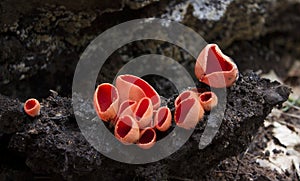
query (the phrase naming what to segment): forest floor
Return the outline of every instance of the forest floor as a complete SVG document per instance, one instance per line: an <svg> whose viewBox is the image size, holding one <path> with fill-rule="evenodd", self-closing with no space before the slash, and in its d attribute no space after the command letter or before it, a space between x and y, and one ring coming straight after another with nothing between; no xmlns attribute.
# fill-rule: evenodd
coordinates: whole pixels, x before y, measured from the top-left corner
<svg viewBox="0 0 300 181"><path fill-rule="evenodd" d="M221 162L216 168L212 169L209 175L203 180L294 180L300 180L300 166L299 168L300 160L300 62L295 62L291 69L286 76L287 77L280 78L272 71L269 73L261 76L284 83L292 88L293 92L290 96L288 101L284 103L284 106L280 108L274 108L270 115L266 119L263 127L261 127L247 150L239 156L229 158ZM180 181L182 178L178 178Z"/></svg>

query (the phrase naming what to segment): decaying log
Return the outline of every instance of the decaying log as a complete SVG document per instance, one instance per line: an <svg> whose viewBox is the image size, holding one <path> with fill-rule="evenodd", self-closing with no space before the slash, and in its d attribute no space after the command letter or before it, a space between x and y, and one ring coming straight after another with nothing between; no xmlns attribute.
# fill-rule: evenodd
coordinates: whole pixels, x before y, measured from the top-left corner
<svg viewBox="0 0 300 181"><path fill-rule="evenodd" d="M101 180L122 180L130 178L160 179L174 178L174 177L198 179L210 169L221 161L231 156L237 155L244 151L250 143L252 138L263 123L265 118L270 112L274 106L280 106L288 97L290 89L276 82L271 82L266 79L262 79L253 72L249 72L241 75L235 85L227 89L227 99L225 115L220 128L213 140L208 146L200 150L198 146L202 134L207 123L207 118L197 126L189 140L179 150L169 157L154 163L142 165L133 165L121 163L110 159L102 155L87 142L81 133L77 125L73 112L71 99L53 95L42 101L41 115L35 118L31 118L24 113L22 107L22 103L16 100L0 95L0 153L5 156L0 158L1 162L4 168L21 170L23 175L26 172L28 177L37 177L41 175L51 178L74 180L82 178L93 180L101 178ZM12 178L16 178L16 172L7 172L5 176ZM83 101L83 106L88 111L94 108L85 105ZM17 163L20 168L12 168Z"/></svg>

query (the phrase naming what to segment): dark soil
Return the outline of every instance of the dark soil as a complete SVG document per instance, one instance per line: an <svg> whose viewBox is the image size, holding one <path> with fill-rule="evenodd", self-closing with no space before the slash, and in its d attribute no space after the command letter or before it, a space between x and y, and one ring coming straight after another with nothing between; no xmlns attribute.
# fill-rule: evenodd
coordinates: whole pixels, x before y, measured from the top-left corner
<svg viewBox="0 0 300 181"><path fill-rule="evenodd" d="M30 178L39 178L76 180L87 177L91 180L102 178L106 180L141 179L177 179L181 178L194 179L208 179L221 177L222 170L225 170L224 178L229 178L234 176L235 171L227 168L236 166L236 161L222 162L221 161L232 156L237 156L247 149L265 118L274 106L278 106L288 98L290 90L276 82L271 82L265 79L261 79L255 74L251 72L241 75L236 84L227 90L227 98L226 111L220 128L212 143L202 150L198 149L198 143L207 123L207 117L197 127L187 143L179 150L168 158L154 163L143 165L129 165L110 160L92 148L81 134L78 128L72 111L71 100L54 94L43 101L41 115L35 118L29 118L23 111L20 102L1 96L0 112L1 118L0 131L1 147L0 145L1 154L7 156L1 157L2 169L1 176L6 179L16 179L25 173ZM242 178L250 178L255 176L242 174L244 165L251 161L246 153L244 162L240 167L241 171L237 175ZM92 105L85 105L82 111L92 111ZM259 172L259 168L253 168L253 172L262 173L265 169ZM209 171L216 166L215 171ZM94 129L92 123L90 129ZM86 104L83 99L82 105ZM160 84L161 89L165 87ZM154 87L160 91L159 87Z"/></svg>

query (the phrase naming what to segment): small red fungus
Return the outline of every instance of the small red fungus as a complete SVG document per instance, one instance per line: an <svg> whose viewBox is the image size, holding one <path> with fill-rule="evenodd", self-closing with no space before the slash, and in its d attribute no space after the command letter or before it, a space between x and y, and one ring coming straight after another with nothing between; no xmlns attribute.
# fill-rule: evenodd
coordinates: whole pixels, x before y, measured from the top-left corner
<svg viewBox="0 0 300 181"><path fill-rule="evenodd" d="M174 117L175 122L177 125L178 126L187 129L191 129L195 127L200 120L201 119L202 119L204 115L204 111L198 100L198 98L192 97L187 99L186 99L183 101L176 107Z"/></svg>
<svg viewBox="0 0 300 181"><path fill-rule="evenodd" d="M205 92L201 94L200 93L199 99L201 104L205 111L209 111L217 105L218 101L218 99L215 93L213 92Z"/></svg>
<svg viewBox="0 0 300 181"><path fill-rule="evenodd" d="M150 149L156 142L156 133L154 129L149 127L141 131L140 136L140 138L137 144L140 148L145 149Z"/></svg>
<svg viewBox="0 0 300 181"><path fill-rule="evenodd" d="M171 113L170 109L167 107L160 107L157 111L157 112L154 117L154 122L156 126L155 126L157 130L161 131L165 131L169 129L171 125L172 116Z"/></svg>
<svg viewBox="0 0 300 181"><path fill-rule="evenodd" d="M151 99L147 97L144 97L139 101L137 106L134 112L134 118L136 119L138 126L139 124L140 129L142 129L150 125L153 117L153 107L151 101Z"/></svg>
<svg viewBox="0 0 300 181"><path fill-rule="evenodd" d="M115 126L114 134L117 139L124 144L130 144L134 143L139 139L140 135L140 133L138 125L135 120L135 119L130 116L124 116L120 118L119 118Z"/></svg>
<svg viewBox="0 0 300 181"><path fill-rule="evenodd" d="M232 85L236 80L238 76L238 70L236 65L231 59L231 58L222 53L218 46L215 44L208 44L201 52L197 59L195 66L195 74L199 81L203 82L212 87L219 88L228 87Z"/></svg>
<svg viewBox="0 0 300 181"><path fill-rule="evenodd" d="M136 101L128 100L125 101L120 104L118 112L117 117L121 117L125 115L128 115L133 116L134 114L134 110L136 109L137 103Z"/></svg>
<svg viewBox="0 0 300 181"><path fill-rule="evenodd" d="M25 103L24 106L24 110L29 116L34 117L40 114L40 105L39 101L33 98L30 98L32 99L28 99Z"/></svg>
<svg viewBox="0 0 300 181"><path fill-rule="evenodd" d="M98 116L104 121L106 121L113 120L116 116L118 111L119 99L119 94L117 89L111 84L107 83L103 83L98 86L94 94L93 103L94 103L94 107Z"/></svg>
<svg viewBox="0 0 300 181"><path fill-rule="evenodd" d="M175 100L175 108L183 101L189 98L193 98L192 97L196 98L198 97L196 92L195 94L195 92L190 90L185 90L187 91L184 91L180 94L178 96Z"/></svg>
<svg viewBox="0 0 300 181"><path fill-rule="evenodd" d="M121 75L117 77L116 82L116 86L119 91L120 89L120 98L122 101L127 100L133 100L138 102L141 98L146 97L150 98L152 102L154 110L160 107L161 102L159 94L156 92L152 86L142 79L133 75L125 74L126 75Z"/></svg>

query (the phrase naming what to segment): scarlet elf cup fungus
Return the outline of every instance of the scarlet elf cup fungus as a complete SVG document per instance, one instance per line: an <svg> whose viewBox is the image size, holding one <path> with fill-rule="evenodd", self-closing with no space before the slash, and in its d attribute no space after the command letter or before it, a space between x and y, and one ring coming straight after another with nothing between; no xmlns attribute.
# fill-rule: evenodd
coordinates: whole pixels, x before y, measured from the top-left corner
<svg viewBox="0 0 300 181"><path fill-rule="evenodd" d="M199 100L201 104L205 111L211 111L211 109L212 109L217 105L218 101L218 99L215 93L208 91L210 92L205 92L199 95Z"/></svg>
<svg viewBox="0 0 300 181"><path fill-rule="evenodd" d="M124 144L131 144L136 143L140 148L147 149L151 148L156 143L156 130L161 131L166 131L170 128L172 119L172 113L168 107L160 107L161 103L160 97L153 87L144 80L134 75L125 74L117 77L116 82L116 88L112 84L106 83L100 84L97 88L94 95L94 106L99 117L104 121L111 121L115 124L114 133L116 138ZM212 87L217 88L222 88L231 86L236 80L238 76L238 70L236 65L228 56L224 55L216 44L208 44L201 52L196 62L195 69L195 74L199 81L203 82ZM174 120L177 126L187 129L193 129L204 116L204 111L211 111L218 103L218 98L214 92L207 91L205 88L195 88L181 92L174 102L175 106Z"/></svg>
<svg viewBox="0 0 300 181"><path fill-rule="evenodd" d="M114 125L116 123L114 133L117 139L125 144L136 143L140 147L146 149L150 148L155 144L156 136L155 128L160 131L165 131L169 129L171 125L171 110L167 107L160 107L161 102L160 97L153 87L144 80L133 75L125 74L117 77L116 82L116 87L110 84L106 83L99 85L96 90L94 96L94 106L99 117L104 121L113 121ZM208 44L201 52L196 62L195 69L195 74L198 79L212 87L217 88L229 87L235 82L238 76L238 70L236 65L228 56L224 55L216 44ZM203 117L205 111L209 111L218 104L218 99L215 93L201 90L196 88L182 92L174 101L175 107L174 120L177 125L185 129L193 129Z"/></svg>
<svg viewBox="0 0 300 181"><path fill-rule="evenodd" d="M128 116L124 116L118 119L117 123L116 123L114 132L115 136L118 140L124 144L131 144L137 142L140 137L140 134L139 127L134 118L130 116L126 115Z"/></svg>
<svg viewBox="0 0 300 181"><path fill-rule="evenodd" d="M159 108L161 102L159 94L154 90L152 86L142 79L133 75L125 74L126 75L121 75L117 77L116 82L116 86L118 90L122 90L120 92L120 97L121 101L128 100L140 101L143 97L147 97L151 99L154 110L155 109Z"/></svg>
<svg viewBox="0 0 300 181"><path fill-rule="evenodd" d="M125 101L120 104L117 116L117 118L121 117L125 115L128 115L133 116L134 110L136 109L137 103L136 101L128 100Z"/></svg>
<svg viewBox="0 0 300 181"><path fill-rule="evenodd" d="M94 106L99 117L104 121L111 121L115 124L114 133L117 139L124 144L129 144L136 143L140 148L147 149L151 148L156 143L156 133L155 128L159 131L167 131L171 125L172 115L170 109L167 107L160 107L161 102L160 97L153 87L141 78L127 74L118 76L116 80L116 88L112 84L106 83L100 84L97 88L94 94ZM212 92L206 92L195 89L182 92L176 99L174 103L175 108L174 118L176 125L185 129L193 129L204 116L204 109L209 112L217 103L217 96Z"/></svg>
<svg viewBox="0 0 300 181"><path fill-rule="evenodd" d="M141 131L140 136L140 138L137 144L140 148L147 149L151 148L155 143L156 141L156 133L154 129L149 127Z"/></svg>
<svg viewBox="0 0 300 181"><path fill-rule="evenodd" d="M191 129L195 127L200 120L201 119L202 119L204 115L204 111L197 98L193 97L191 97L181 101L177 106L175 110L174 119L177 126L187 129Z"/></svg>
<svg viewBox="0 0 300 181"><path fill-rule="evenodd" d="M94 94L93 103L94 103L94 107L98 116L104 121L108 121L113 120L116 116L118 111L119 101L119 94L117 89L111 84L107 83L103 83L98 86Z"/></svg>
<svg viewBox="0 0 300 181"><path fill-rule="evenodd" d="M174 106L175 104L175 108L184 100L190 98L198 98L197 93L194 93L196 92L189 90L185 90L187 91L184 91L180 94L179 95L175 100Z"/></svg>
<svg viewBox="0 0 300 181"><path fill-rule="evenodd" d="M139 126L140 129L142 129L150 125L153 115L153 108L152 103L150 98L146 97L143 97L139 102L134 112L134 117L136 121Z"/></svg>
<svg viewBox="0 0 300 181"><path fill-rule="evenodd" d="M160 107L157 111L154 117L154 123L157 130L161 131L165 131L169 129L171 125L172 116L171 113L170 109L167 107Z"/></svg>
<svg viewBox="0 0 300 181"><path fill-rule="evenodd" d="M38 115L39 115L40 111L40 105L39 101L33 98L30 98L32 99L28 99L25 103L24 106L24 110L29 116L34 117Z"/></svg>
<svg viewBox="0 0 300 181"><path fill-rule="evenodd" d="M217 88L229 87L230 86L235 82L238 77L238 70L236 65L231 59L231 58L222 53L219 47L215 44L208 44L200 53L197 59L195 66L195 74L199 81L203 82L212 87Z"/></svg>

